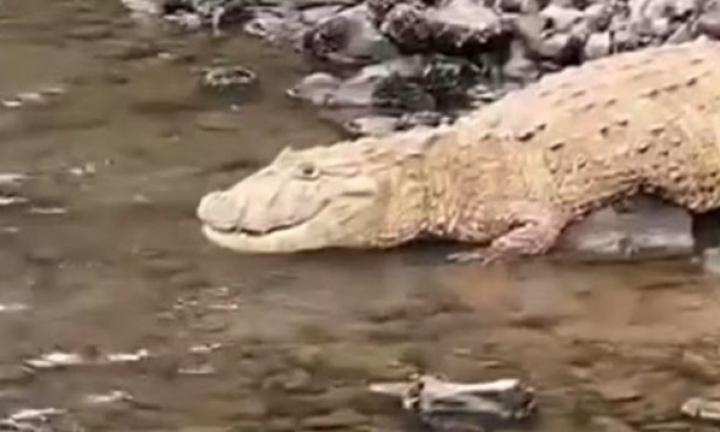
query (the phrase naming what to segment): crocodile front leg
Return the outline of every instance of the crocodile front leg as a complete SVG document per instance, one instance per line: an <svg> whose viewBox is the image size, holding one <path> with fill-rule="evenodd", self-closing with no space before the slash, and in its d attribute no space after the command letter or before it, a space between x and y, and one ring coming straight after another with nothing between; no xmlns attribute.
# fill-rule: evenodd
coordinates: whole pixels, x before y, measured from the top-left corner
<svg viewBox="0 0 720 432"><path fill-rule="evenodd" d="M464 230L463 236L466 241L481 241L487 239L488 235L484 227L493 226L502 228L500 234L491 239L489 246L451 254L446 258L453 262L481 261L484 265L502 259L512 258L523 255L537 255L547 252L554 244L568 221L567 217L561 212L551 206L535 202L517 201L500 205L489 212L487 208L477 213L479 220L469 225L479 227L473 231Z"/></svg>

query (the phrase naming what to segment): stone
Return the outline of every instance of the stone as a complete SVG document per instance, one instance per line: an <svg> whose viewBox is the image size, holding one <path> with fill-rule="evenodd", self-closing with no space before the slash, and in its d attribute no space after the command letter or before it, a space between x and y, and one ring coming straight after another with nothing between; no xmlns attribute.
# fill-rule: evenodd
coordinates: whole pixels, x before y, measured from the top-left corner
<svg viewBox="0 0 720 432"><path fill-rule="evenodd" d="M607 207L593 213L578 223L570 226L562 235L558 244L558 249L562 255L571 254L573 259L584 260L630 260L687 257L693 253L695 244L692 228L692 219L689 213L678 207L669 205L648 197L641 197L629 201L628 210L620 212L617 208Z"/></svg>

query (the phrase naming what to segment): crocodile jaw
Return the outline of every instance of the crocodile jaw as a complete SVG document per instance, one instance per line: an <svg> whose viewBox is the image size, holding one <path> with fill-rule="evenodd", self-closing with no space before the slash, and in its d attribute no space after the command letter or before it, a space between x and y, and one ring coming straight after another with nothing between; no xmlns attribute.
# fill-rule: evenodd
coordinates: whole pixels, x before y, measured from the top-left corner
<svg viewBox="0 0 720 432"><path fill-rule="evenodd" d="M201 228L204 236L211 242L220 247L239 252L260 254L281 253L289 253L321 248L325 246L319 241L321 237L311 235L311 230L305 225L290 227L263 235L252 235L236 231L224 231L218 230L204 223Z"/></svg>

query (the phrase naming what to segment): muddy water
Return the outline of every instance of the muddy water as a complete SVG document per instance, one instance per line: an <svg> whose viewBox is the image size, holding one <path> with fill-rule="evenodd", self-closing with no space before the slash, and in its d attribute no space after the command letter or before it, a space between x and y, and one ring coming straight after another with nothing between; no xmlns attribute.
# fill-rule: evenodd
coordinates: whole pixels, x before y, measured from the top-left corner
<svg viewBox="0 0 720 432"><path fill-rule="evenodd" d="M3 415L18 408L70 408L74 430L159 431L399 430L398 407L365 393L367 381L403 378L416 367L465 380L519 375L537 387L544 414L539 430L585 430L594 416L610 416L656 430L682 430L676 409L682 400L714 385L720 374L718 281L681 262L616 267L533 263L489 268L444 265L438 252L426 249L385 253L311 254L291 257L241 256L211 247L200 235L193 213L198 199L208 189L228 185L273 156L281 147L331 141L338 136L308 110L285 99L281 92L305 71L299 59L240 35L213 40L205 36L166 33L135 27L115 0L5 0L0 7L0 95L7 96L51 85L67 90L43 103L0 109L0 172L29 174L25 182L0 185L3 194L29 200L0 208L0 304L25 304L28 310L0 312L0 409ZM229 102L199 93L194 68L207 65L217 57L252 67L260 76L260 87ZM137 362L34 371L22 370L23 361L56 350L94 355L148 350L150 357ZM135 401L88 405L85 396L126 391ZM212 351L197 349L211 343Z"/></svg>

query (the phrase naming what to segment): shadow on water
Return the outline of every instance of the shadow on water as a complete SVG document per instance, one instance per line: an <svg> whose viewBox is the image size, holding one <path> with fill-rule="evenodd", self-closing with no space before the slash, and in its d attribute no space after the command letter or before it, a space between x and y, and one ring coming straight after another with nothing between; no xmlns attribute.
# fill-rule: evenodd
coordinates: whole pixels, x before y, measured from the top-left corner
<svg viewBox="0 0 720 432"><path fill-rule="evenodd" d="M311 110L287 100L282 93L305 71L300 60L240 35L214 41L203 35L145 35L132 26L116 1L7 0L0 7L0 95L9 96L50 84L67 90L46 104L0 109L0 171L30 174L28 181L0 187L3 195L29 199L1 208L0 219L0 305L23 304L28 310L0 310L0 410L50 406L69 408L84 430L271 430L398 430L398 407L370 397L364 389L369 380L402 379L416 367L466 380L511 376L525 377L540 389L541 403L550 414L547 430L575 430L578 394L602 394L601 401L586 407L592 415L617 415L639 423L673 419L679 402L715 377L717 353L704 349L720 329L717 282L684 263L584 266L538 261L487 268L445 264L441 250L424 246L380 253L333 251L287 256L247 256L220 250L203 240L193 213L199 197L209 189L228 185L269 160L285 145L303 146L332 141L337 135L317 120ZM195 67L208 65L217 56L251 67L260 74L260 92L234 110L197 93ZM147 349L151 356L139 362L101 366L81 365L31 372L21 367L24 360L57 350L92 355ZM693 348L704 360L705 372L689 373L672 362L677 352ZM622 390L637 395L619 409L602 385L635 377ZM134 402L88 403L84 397L116 390L129 393Z"/></svg>

